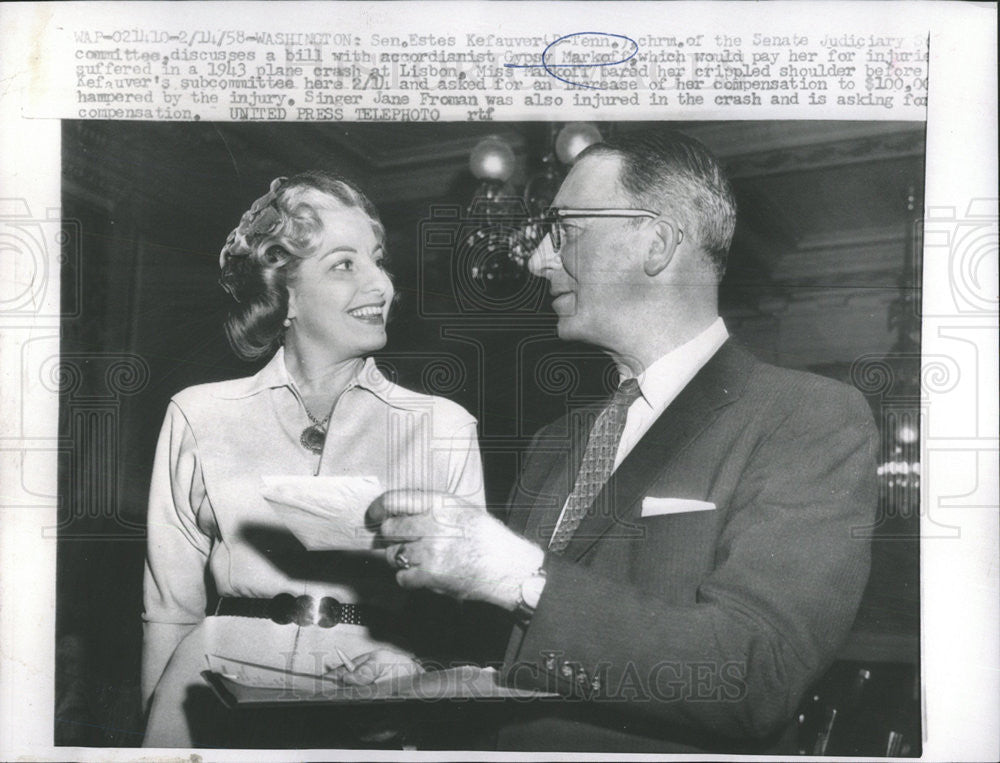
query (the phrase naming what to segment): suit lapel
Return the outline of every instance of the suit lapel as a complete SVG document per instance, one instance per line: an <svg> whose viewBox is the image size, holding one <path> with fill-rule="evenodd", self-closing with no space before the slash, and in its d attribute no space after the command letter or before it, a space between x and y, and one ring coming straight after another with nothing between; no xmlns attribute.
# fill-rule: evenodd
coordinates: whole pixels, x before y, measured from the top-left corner
<svg viewBox="0 0 1000 763"><path fill-rule="evenodd" d="M541 494L536 497L528 513L523 533L527 539L544 547L548 540L541 528L554 523L565 500L566 490L565 485L570 481L571 468L569 464L571 457L568 451L550 455L552 468L542 488Z"/></svg>
<svg viewBox="0 0 1000 763"><path fill-rule="evenodd" d="M537 496L531 496L531 508L526 514L522 532L530 540L546 547L559 515L571 490L580 466L590 431L597 416L603 408L603 403L584 407L571 412L566 416L564 427L556 425L552 427L557 433L561 427L565 433L553 445L552 452L547 454L549 471Z"/></svg>
<svg viewBox="0 0 1000 763"><path fill-rule="evenodd" d="M584 518L565 551L566 558L579 559L601 538L614 528L616 538L625 540L642 536L642 529L634 521L636 510L648 488L678 454L702 432L719 414L721 409L738 399L755 359L729 340L707 363L653 424L611 477Z"/></svg>

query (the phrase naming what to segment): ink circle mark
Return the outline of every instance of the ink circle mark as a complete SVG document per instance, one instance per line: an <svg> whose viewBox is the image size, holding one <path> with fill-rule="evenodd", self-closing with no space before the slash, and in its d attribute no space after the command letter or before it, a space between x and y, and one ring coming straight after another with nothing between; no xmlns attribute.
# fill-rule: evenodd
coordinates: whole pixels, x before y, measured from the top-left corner
<svg viewBox="0 0 1000 763"><path fill-rule="evenodd" d="M505 68L543 68L550 76L567 84L590 89L604 89L597 86L570 80L560 76L552 70L556 68L594 68L620 65L630 60L638 53L639 47L636 41L624 35L601 32L578 32L565 35L556 39L545 47L541 55L541 64L505 64ZM554 47L567 40L586 36L611 37L626 41L630 44L632 48L630 53L619 60L594 63L587 63L551 64L547 60L550 52Z"/></svg>

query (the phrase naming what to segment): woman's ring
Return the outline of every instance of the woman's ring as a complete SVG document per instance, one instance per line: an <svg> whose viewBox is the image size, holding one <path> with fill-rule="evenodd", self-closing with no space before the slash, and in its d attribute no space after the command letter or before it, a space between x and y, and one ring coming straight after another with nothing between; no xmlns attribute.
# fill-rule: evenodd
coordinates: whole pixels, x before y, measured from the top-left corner
<svg viewBox="0 0 1000 763"><path fill-rule="evenodd" d="M406 555L404 547L401 545L394 555L394 562L397 569L401 570L410 569L413 565Z"/></svg>

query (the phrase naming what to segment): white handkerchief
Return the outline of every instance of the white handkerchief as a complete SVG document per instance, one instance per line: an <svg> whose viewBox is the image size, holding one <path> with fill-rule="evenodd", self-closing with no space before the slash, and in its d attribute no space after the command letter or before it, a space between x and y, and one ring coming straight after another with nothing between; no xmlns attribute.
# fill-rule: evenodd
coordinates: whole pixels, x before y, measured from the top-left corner
<svg viewBox="0 0 1000 763"><path fill-rule="evenodd" d="M285 525L308 550L359 549L372 549L375 532L365 526L365 511L375 499L385 491L375 476L263 476L263 495Z"/></svg>
<svg viewBox="0 0 1000 763"><path fill-rule="evenodd" d="M642 499L641 517L648 517L671 514L713 510L717 508L715 503L691 499L675 498L666 498L647 496Z"/></svg>

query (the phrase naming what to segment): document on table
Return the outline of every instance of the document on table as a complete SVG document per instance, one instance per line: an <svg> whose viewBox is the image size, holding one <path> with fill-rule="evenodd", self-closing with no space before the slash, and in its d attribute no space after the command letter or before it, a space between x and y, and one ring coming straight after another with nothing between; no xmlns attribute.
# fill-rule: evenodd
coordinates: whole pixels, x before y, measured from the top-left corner
<svg viewBox="0 0 1000 763"><path fill-rule="evenodd" d="M364 701L524 698L558 696L553 694L502 686L496 669L465 666L410 675L395 674L366 686L343 686L331 678L311 674L295 673L214 655L208 655L209 668L204 675L220 699L229 707L252 707L285 706L292 704L333 704Z"/></svg>

